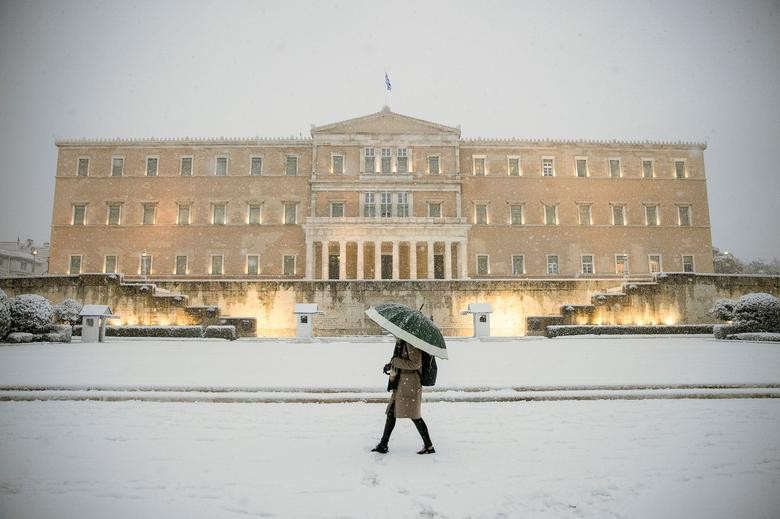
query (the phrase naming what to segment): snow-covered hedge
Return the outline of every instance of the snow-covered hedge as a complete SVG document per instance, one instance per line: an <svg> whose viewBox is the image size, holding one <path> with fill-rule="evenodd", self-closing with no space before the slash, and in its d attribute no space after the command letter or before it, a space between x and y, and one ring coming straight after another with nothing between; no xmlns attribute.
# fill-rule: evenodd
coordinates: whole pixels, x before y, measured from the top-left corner
<svg viewBox="0 0 780 519"><path fill-rule="evenodd" d="M635 335L676 334L713 334L713 324L694 324L692 325L649 325L645 326L633 325L552 325L546 327L546 336L552 338L564 336L583 335Z"/></svg>
<svg viewBox="0 0 780 519"><path fill-rule="evenodd" d="M713 332L716 338L723 339L735 334L763 332L780 333L780 299L767 293L750 293L733 302L731 316L732 323L727 325L719 325L715 327ZM713 309L713 313L717 309L723 309L722 315L727 315L728 300L719 300Z"/></svg>
<svg viewBox="0 0 780 519"><path fill-rule="evenodd" d="M755 332L757 333L741 333L728 335L726 338L730 340L760 341L761 342L780 342L780 333Z"/></svg>
<svg viewBox="0 0 780 519"><path fill-rule="evenodd" d="M11 324L12 330L22 332L39 333L47 331L52 323L53 313L53 306L47 299L41 296L32 294L22 294L10 300Z"/></svg>
<svg viewBox="0 0 780 519"><path fill-rule="evenodd" d="M720 320L729 321L733 319L734 313L734 309L735 301L730 299L718 299L708 313L713 316Z"/></svg>
<svg viewBox="0 0 780 519"><path fill-rule="evenodd" d="M0 288L0 341L2 341L11 329L11 322L10 301L3 290Z"/></svg>
<svg viewBox="0 0 780 519"><path fill-rule="evenodd" d="M154 337L163 338L168 337L191 338L202 338L203 328L199 326L106 326L106 336L123 337Z"/></svg>
<svg viewBox="0 0 780 519"><path fill-rule="evenodd" d="M25 343L40 342L63 343L71 343L71 336L72 328L70 325L51 325L47 328L51 330L43 333L12 332L5 338L5 342L18 344Z"/></svg>
<svg viewBox="0 0 780 519"><path fill-rule="evenodd" d="M72 325L78 324L80 317L79 313L82 311L82 304L72 299L65 299L61 304L54 306L54 318L57 323L66 323Z"/></svg>
<svg viewBox="0 0 780 519"><path fill-rule="evenodd" d="M208 338L219 338L231 340L236 340L237 338L236 327L232 325L212 325L206 327L203 337Z"/></svg>

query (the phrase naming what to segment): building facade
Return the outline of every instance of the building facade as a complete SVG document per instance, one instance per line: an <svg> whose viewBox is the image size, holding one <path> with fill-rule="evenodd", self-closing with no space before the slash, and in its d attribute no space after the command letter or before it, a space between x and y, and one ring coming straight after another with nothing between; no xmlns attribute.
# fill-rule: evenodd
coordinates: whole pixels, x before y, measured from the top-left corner
<svg viewBox="0 0 780 519"><path fill-rule="evenodd" d="M311 129L310 139L221 139L60 141L52 225L50 274L113 273L154 278L380 279L450 279L570 277L621 277L659 272L710 272L714 269L703 157L704 143L604 142L461 138L460 129L400 115L385 108L378 113Z"/></svg>

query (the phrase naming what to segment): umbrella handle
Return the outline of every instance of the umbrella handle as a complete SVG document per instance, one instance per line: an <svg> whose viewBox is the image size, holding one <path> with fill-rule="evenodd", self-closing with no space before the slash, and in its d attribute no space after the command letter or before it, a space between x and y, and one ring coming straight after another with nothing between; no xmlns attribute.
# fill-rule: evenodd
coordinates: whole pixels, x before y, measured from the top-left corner
<svg viewBox="0 0 780 519"><path fill-rule="evenodd" d="M424 303L420 306L419 310L421 311L424 306L425 303Z"/></svg>

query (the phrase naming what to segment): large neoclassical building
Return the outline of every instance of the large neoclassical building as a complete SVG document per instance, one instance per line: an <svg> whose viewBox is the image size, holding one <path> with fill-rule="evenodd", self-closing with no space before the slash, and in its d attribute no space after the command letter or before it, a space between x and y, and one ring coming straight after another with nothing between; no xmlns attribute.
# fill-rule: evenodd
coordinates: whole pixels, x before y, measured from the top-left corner
<svg viewBox="0 0 780 519"><path fill-rule="evenodd" d="M660 272L713 272L711 237L702 143L480 139L461 139L460 129L394 113L386 108L378 113L312 128L310 138L91 140L59 141L51 241L50 274L111 273L158 278L382 279L452 279L627 276Z"/></svg>

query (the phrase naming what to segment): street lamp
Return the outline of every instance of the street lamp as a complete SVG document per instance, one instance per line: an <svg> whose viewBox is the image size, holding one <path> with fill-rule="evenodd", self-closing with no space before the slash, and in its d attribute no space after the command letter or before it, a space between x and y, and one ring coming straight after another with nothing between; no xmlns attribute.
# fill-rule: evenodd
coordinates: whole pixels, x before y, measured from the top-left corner
<svg viewBox="0 0 780 519"><path fill-rule="evenodd" d="M36 273L35 272L35 268L37 260L37 255L38 253L37 248L33 247L32 250L33 259L32 270L32 274Z"/></svg>
<svg viewBox="0 0 780 519"><path fill-rule="evenodd" d="M147 260L148 256L147 251L145 248L142 253L141 273L143 277L144 281L146 281L148 272L147 271Z"/></svg>

